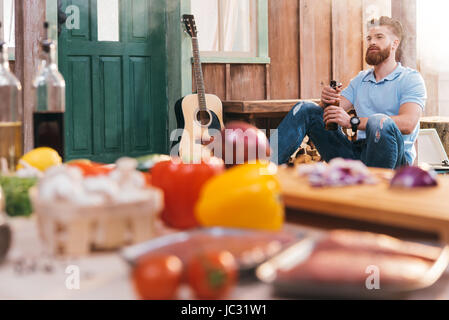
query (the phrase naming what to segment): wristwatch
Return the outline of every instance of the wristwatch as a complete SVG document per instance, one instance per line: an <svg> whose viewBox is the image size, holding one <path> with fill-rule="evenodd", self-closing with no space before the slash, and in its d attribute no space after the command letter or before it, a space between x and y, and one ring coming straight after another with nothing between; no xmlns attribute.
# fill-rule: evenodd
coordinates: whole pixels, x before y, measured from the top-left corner
<svg viewBox="0 0 449 320"><path fill-rule="evenodd" d="M350 121L351 126L353 133L356 133L359 125L360 125L360 118L356 116L355 116L351 118Z"/></svg>

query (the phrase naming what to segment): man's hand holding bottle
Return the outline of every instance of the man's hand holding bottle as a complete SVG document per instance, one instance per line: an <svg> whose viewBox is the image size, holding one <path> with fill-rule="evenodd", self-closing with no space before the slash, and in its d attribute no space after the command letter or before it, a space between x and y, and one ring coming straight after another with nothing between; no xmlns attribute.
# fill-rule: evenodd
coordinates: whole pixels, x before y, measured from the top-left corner
<svg viewBox="0 0 449 320"><path fill-rule="evenodd" d="M324 87L322 91L321 100L320 106L324 108L323 119L325 123L327 130L337 130L339 125L344 128L350 128L350 117L344 109L340 107L340 96L342 89L342 84L335 81L331 81L331 85Z"/></svg>

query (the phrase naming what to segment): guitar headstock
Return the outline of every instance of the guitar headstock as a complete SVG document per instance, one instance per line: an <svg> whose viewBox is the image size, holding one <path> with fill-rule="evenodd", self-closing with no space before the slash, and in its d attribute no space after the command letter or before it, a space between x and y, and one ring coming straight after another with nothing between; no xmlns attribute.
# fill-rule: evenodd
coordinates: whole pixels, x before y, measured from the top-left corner
<svg viewBox="0 0 449 320"><path fill-rule="evenodd" d="M197 37L198 33L195 20L194 15L188 14L184 14L182 20L185 25L186 29L186 32L192 37Z"/></svg>

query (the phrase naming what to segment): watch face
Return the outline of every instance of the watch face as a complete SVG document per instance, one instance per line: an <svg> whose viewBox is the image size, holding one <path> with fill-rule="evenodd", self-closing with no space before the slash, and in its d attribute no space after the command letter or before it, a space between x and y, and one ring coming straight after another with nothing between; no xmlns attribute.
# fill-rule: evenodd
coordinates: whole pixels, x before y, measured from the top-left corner
<svg viewBox="0 0 449 320"><path fill-rule="evenodd" d="M353 117L350 119L350 123L353 125L357 125L360 124L360 119L357 117Z"/></svg>

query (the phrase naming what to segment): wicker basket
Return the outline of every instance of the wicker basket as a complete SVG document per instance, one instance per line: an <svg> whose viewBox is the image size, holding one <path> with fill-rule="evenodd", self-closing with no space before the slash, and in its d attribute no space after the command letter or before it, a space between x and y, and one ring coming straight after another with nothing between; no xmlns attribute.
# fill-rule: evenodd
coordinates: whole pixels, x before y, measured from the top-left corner
<svg viewBox="0 0 449 320"><path fill-rule="evenodd" d="M128 204L119 204L89 207L81 207L66 201L47 203L38 198L38 191L36 187L30 190L30 196L34 211L37 215L40 235L50 252L55 255L60 254L68 256L80 256L89 254L92 250L106 250L117 249L123 246L138 243L154 237L155 231L154 223L163 206L163 193L155 188L147 200Z"/></svg>

